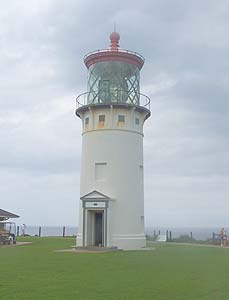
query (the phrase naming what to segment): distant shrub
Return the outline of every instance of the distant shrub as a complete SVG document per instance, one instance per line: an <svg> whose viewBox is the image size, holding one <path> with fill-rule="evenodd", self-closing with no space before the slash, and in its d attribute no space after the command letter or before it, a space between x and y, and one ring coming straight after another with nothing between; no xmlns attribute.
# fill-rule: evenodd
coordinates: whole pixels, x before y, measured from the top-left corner
<svg viewBox="0 0 229 300"><path fill-rule="evenodd" d="M191 235L180 235L179 237L175 238L173 238L172 242L188 243L196 243L197 241L197 240L191 237L189 236Z"/></svg>
<svg viewBox="0 0 229 300"><path fill-rule="evenodd" d="M158 237L158 235L146 235L146 240L149 241L156 241Z"/></svg>

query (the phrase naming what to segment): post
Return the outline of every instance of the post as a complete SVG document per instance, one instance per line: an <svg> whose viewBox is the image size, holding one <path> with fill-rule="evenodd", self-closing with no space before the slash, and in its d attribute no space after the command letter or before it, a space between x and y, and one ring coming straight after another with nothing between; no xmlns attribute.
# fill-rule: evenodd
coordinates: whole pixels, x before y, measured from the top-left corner
<svg viewBox="0 0 229 300"><path fill-rule="evenodd" d="M158 234L160 237L160 230L158 230Z"/></svg>
<svg viewBox="0 0 229 300"><path fill-rule="evenodd" d="M17 236L19 236L19 232L20 228L21 227L17 226Z"/></svg>
<svg viewBox="0 0 229 300"><path fill-rule="evenodd" d="M212 239L214 245L215 243L215 233L213 232L212 235Z"/></svg>
<svg viewBox="0 0 229 300"><path fill-rule="evenodd" d="M39 229L38 236L41 237L41 226L39 226Z"/></svg>
<svg viewBox="0 0 229 300"><path fill-rule="evenodd" d="M169 240L169 233L167 229L166 234L166 242L170 241Z"/></svg>
<svg viewBox="0 0 229 300"><path fill-rule="evenodd" d="M190 234L190 238L193 239L193 235L191 231Z"/></svg>
<svg viewBox="0 0 229 300"><path fill-rule="evenodd" d="M172 241L172 231L170 231L169 234L169 240Z"/></svg>
<svg viewBox="0 0 229 300"><path fill-rule="evenodd" d="M63 227L63 237L65 237L65 229L66 229L64 225Z"/></svg>

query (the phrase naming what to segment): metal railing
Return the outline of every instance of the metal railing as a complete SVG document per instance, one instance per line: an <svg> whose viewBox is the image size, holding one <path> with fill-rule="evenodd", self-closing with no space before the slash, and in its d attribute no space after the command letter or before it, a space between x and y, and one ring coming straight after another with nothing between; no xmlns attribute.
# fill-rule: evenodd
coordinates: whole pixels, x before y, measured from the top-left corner
<svg viewBox="0 0 229 300"><path fill-rule="evenodd" d="M136 52L124 49L119 49L115 50L108 48L109 49L105 49L95 50L88 53L84 56L84 60L89 57L89 56L94 54L110 52L125 53L134 55L141 59L144 63L145 59L141 54L140 54Z"/></svg>
<svg viewBox="0 0 229 300"><path fill-rule="evenodd" d="M105 91L99 91L93 91L81 93L81 94L77 96L76 101L76 109L80 109L79 108L87 105L100 104L124 104L136 106L140 106L150 110L150 98L147 96L141 93L136 93L133 98L132 95L128 93L128 91L117 90L113 91L112 96L101 94Z"/></svg>

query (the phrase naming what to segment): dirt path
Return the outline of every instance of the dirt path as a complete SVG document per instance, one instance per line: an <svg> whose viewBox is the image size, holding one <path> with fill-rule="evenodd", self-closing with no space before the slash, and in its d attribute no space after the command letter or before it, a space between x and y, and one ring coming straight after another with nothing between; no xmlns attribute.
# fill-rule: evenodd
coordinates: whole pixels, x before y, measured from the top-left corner
<svg viewBox="0 0 229 300"><path fill-rule="evenodd" d="M0 248L5 248L8 247L6 248L11 247L20 246L30 244L32 244L32 242L17 242L16 244L6 245L0 245Z"/></svg>

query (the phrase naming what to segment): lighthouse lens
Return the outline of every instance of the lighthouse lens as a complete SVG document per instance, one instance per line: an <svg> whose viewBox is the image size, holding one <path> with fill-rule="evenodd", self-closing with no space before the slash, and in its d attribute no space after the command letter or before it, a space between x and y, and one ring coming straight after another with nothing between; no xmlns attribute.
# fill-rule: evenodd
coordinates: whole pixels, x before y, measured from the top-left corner
<svg viewBox="0 0 229 300"><path fill-rule="evenodd" d="M97 103L104 103L117 102L126 103L134 105L139 105L139 71L138 67L129 63L124 62L112 61L106 61L93 64L89 69L88 84L88 97L87 102L88 104Z"/></svg>

